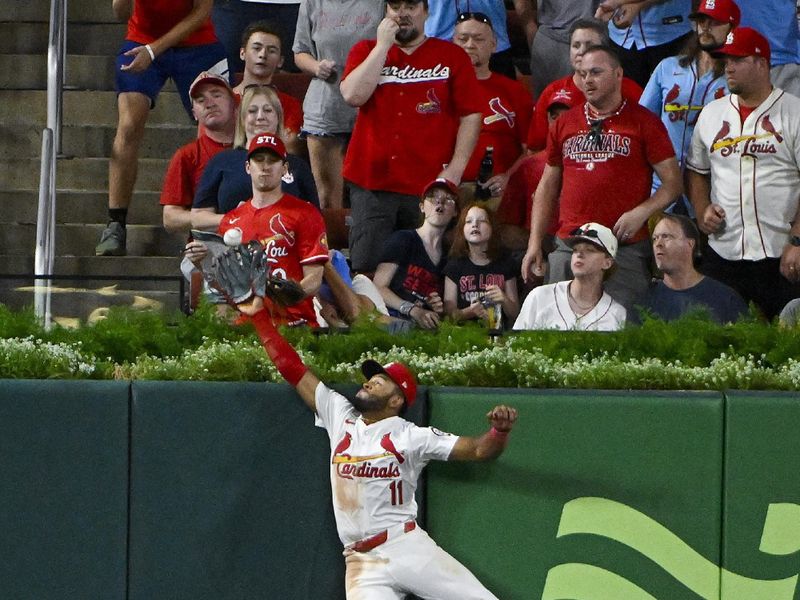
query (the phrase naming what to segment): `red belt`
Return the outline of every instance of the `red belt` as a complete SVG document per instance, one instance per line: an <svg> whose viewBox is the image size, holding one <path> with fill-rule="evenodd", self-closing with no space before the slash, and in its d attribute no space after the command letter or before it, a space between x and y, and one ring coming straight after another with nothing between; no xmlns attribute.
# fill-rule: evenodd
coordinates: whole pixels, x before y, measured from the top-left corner
<svg viewBox="0 0 800 600"><path fill-rule="evenodd" d="M367 552L379 546L387 541L389 537L389 530L385 530L368 538L353 543L349 548L356 552ZM416 527L416 521L410 521L403 524L403 533L407 533L413 531Z"/></svg>

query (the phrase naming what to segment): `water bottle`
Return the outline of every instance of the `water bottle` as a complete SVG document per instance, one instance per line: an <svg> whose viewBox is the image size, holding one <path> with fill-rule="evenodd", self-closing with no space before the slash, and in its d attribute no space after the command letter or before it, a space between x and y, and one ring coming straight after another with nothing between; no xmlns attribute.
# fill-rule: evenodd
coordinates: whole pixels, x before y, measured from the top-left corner
<svg viewBox="0 0 800 600"><path fill-rule="evenodd" d="M493 171L494 167L493 162L493 146L487 146L483 157L481 161L477 178L477 183L475 191L475 198L481 200L488 200L491 196L491 190L487 187L482 187L493 175Z"/></svg>

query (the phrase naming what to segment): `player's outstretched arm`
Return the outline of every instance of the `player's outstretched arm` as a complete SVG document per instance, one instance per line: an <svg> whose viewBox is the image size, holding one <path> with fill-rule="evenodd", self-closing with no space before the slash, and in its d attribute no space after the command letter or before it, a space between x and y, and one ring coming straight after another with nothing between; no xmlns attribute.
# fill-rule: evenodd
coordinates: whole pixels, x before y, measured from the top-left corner
<svg viewBox="0 0 800 600"><path fill-rule="evenodd" d="M250 316L261 341L262 345L280 373L288 383L295 387L298 393L311 410L316 412L315 391L320 381L308 368L303 362L295 350L277 330L273 323L271 318L267 311L263 309Z"/></svg>
<svg viewBox="0 0 800 600"><path fill-rule="evenodd" d="M460 436L453 449L448 460L471 461L480 461L496 459L503 452L507 444L508 437L518 416L517 409L503 405L498 405L486 414L491 426L489 431L478 437Z"/></svg>

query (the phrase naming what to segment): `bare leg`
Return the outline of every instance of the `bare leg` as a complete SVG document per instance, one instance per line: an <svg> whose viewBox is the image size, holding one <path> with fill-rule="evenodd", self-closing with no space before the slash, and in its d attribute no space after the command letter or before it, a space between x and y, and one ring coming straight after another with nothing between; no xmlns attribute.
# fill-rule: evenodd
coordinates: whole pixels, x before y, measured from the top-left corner
<svg viewBox="0 0 800 600"><path fill-rule="evenodd" d="M109 163L109 208L126 208L130 206L138 169L138 158L139 150L144 134L145 126L150 108L150 99L143 94L136 92L126 92L118 95L118 109L119 115L118 126Z"/></svg>
<svg viewBox="0 0 800 600"><path fill-rule="evenodd" d="M332 137L324 137L309 135L307 139L311 169L316 182L321 208L343 208L343 187L342 168L345 151L345 146L341 139Z"/></svg>

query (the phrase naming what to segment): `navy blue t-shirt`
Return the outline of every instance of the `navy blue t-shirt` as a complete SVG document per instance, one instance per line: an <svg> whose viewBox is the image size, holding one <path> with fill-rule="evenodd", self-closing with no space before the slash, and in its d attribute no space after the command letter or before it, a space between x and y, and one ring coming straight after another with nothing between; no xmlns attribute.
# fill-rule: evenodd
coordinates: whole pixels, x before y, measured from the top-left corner
<svg viewBox="0 0 800 600"><path fill-rule="evenodd" d="M693 287L683 290L674 290L666 286L663 281L659 281L650 287L644 306L656 316L666 321L677 319L692 309L699 307L705 307L714 321L721 324L734 322L748 313L748 307L740 295L730 287L710 277L706 276Z"/></svg>
<svg viewBox="0 0 800 600"><path fill-rule="evenodd" d="M426 251L423 243L416 230L400 230L394 232L385 243L379 263L391 263L397 265L397 269L389 285L390 290L404 300L414 302L435 292L443 296L443 270L447 257L444 251L438 264L434 264ZM398 315L391 309L390 314Z"/></svg>
<svg viewBox="0 0 800 600"><path fill-rule="evenodd" d="M224 214L235 208L242 202L252 197L252 180L245 170L245 163L247 159L247 151L243 148L233 148L220 152L211 158L204 169L194 199L193 208L214 208L218 214ZM288 172L282 183L282 191L311 203L319 208L319 200L314 180L309 165L302 159L293 155L288 155Z"/></svg>

